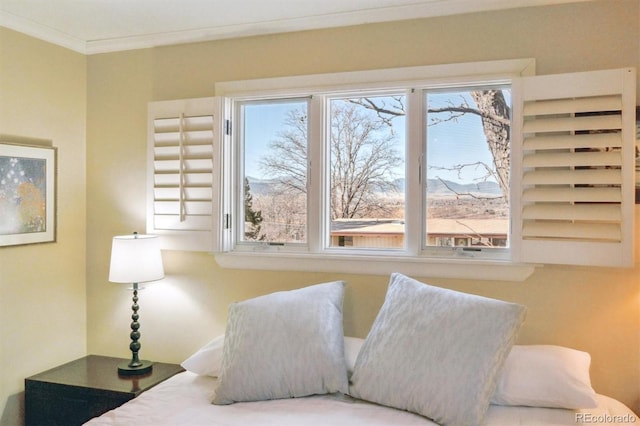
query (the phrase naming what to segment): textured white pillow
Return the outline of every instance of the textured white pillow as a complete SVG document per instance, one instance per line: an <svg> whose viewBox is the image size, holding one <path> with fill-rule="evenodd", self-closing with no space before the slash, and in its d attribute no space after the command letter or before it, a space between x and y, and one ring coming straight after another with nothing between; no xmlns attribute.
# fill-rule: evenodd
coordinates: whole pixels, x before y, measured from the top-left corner
<svg viewBox="0 0 640 426"><path fill-rule="evenodd" d="M344 282L329 282L291 291L278 292L234 304L230 306L224 344L222 367L213 404L228 404L239 401L252 401L295 397L338 392L347 393L348 382L344 348L342 307L344 290Z"/></svg>
<svg viewBox="0 0 640 426"><path fill-rule="evenodd" d="M395 272L391 278L385 301L357 358L350 391L352 396L377 403L421 414L443 425L457 425L472 426L482 424L494 390L497 375L514 341L517 332L525 317L525 308L519 305L426 285Z"/></svg>
<svg viewBox="0 0 640 426"><path fill-rule="evenodd" d="M181 363L181 366L187 370L199 375L218 377L221 370L224 342L224 334L215 338L198 350L187 359ZM349 376L353 373L356 359L365 339L344 336L344 343L345 359Z"/></svg>
<svg viewBox="0 0 640 426"><path fill-rule="evenodd" d="M589 371L591 358L588 353L564 347L549 345L534 345L520 346L516 345L512 349L498 377L496 390L491 400L492 404L574 409L587 408L593 408L597 406L596 394L591 385Z"/></svg>

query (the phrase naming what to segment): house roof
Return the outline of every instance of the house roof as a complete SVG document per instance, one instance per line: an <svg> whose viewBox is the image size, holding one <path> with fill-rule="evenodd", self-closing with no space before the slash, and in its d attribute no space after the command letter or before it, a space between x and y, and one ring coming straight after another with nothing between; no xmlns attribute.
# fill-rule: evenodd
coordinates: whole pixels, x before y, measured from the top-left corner
<svg viewBox="0 0 640 426"><path fill-rule="evenodd" d="M485 236L500 236L508 234L509 224L509 219L430 219L428 223L428 233L431 235L470 235L479 234ZM404 222L396 219L357 219L353 220L347 219L340 219L331 222L331 234L348 236L381 234L388 235L393 234L400 235L404 234Z"/></svg>

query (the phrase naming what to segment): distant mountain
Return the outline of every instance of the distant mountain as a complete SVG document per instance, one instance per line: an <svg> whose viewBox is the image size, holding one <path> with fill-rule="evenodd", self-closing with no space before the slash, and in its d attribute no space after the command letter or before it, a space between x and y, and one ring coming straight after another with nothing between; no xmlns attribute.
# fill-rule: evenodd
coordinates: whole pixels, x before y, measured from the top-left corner
<svg viewBox="0 0 640 426"><path fill-rule="evenodd" d="M461 184L445 180L435 179L427 179L427 193L434 194L449 194L454 193L459 194L470 193L495 194L500 195L502 192L499 186L496 182L484 182L465 184Z"/></svg>
<svg viewBox="0 0 640 426"><path fill-rule="evenodd" d="M272 186L276 184L276 180L261 179L255 178L248 176L247 178L249 182L250 188L251 193L255 195L265 195L269 193Z"/></svg>
<svg viewBox="0 0 640 426"><path fill-rule="evenodd" d="M450 194L463 194L467 193L482 194L491 194L500 195L502 192L499 186L496 182L484 182L465 184L461 184L445 180L435 179L427 179L427 194L439 194L443 195ZM277 181L273 179L260 179L252 177L247 177L249 181L251 193L258 195L264 195L268 194ZM401 178L394 181L399 191L404 191L405 187L405 179Z"/></svg>

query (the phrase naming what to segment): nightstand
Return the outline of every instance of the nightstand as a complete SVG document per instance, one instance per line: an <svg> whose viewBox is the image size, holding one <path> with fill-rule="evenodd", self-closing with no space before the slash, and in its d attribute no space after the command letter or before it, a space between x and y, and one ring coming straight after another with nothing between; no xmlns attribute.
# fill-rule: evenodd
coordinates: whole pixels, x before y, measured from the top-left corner
<svg viewBox="0 0 640 426"><path fill-rule="evenodd" d="M154 362L152 373L136 376L118 376L117 365L127 359L90 355L25 379L25 425L63 425L67 426L78 425L119 406L159 383L184 370L180 365Z"/></svg>

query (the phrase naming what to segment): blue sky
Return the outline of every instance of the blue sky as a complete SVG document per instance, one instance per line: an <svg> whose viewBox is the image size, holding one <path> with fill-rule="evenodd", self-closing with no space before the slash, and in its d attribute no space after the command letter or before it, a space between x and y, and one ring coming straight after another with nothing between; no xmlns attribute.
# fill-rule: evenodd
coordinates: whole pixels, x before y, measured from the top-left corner
<svg viewBox="0 0 640 426"><path fill-rule="evenodd" d="M480 118L471 114L467 114L454 121L444 122L427 127L428 140L427 163L429 165L453 169L454 165L482 162L492 166L492 159L485 141ZM269 142L277 138L289 110L305 104L304 99L288 102L247 104L244 109L245 119L250 125L245 127L245 137L248 149L245 150L245 176L260 177L259 164L260 158L266 154ZM483 167L476 168L467 167L460 176L456 171L438 170L427 167L427 178L439 178L460 183L473 183L486 174ZM429 102L433 105L443 105L448 99L459 100L459 95L438 92L429 94ZM404 157L404 147L402 143L405 135L404 118L394 120L394 132L398 139L399 151ZM469 98L469 103L473 104Z"/></svg>
<svg viewBox="0 0 640 426"><path fill-rule="evenodd" d="M266 155L268 151L268 145L270 141L277 139L278 133L282 131L282 125L285 121L286 117L288 111L304 106L304 101L286 102L268 104L268 103L249 104L244 107L244 117L247 124L244 129L246 146L244 154L245 160L245 175L253 177L260 177L259 164L260 159Z"/></svg>
<svg viewBox="0 0 640 426"><path fill-rule="evenodd" d="M466 167L460 175L455 171L439 170L428 166L451 168L461 164L471 164L479 162L492 166L492 157L487 147L480 117L472 114L465 114L454 121L442 122L427 127L427 178L439 178L460 183L472 183L486 175L483 167ZM429 102L432 107L444 107L451 98L454 102L459 99L459 95L448 93L430 93ZM473 101L467 97L467 102L473 106ZM446 114L438 114L443 119Z"/></svg>

